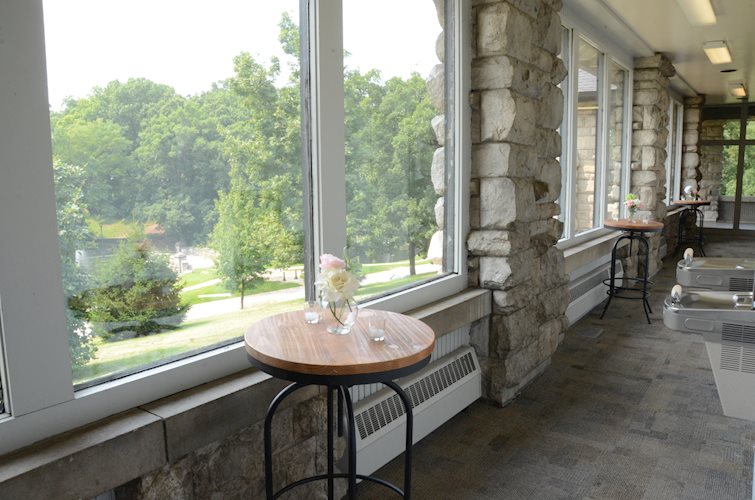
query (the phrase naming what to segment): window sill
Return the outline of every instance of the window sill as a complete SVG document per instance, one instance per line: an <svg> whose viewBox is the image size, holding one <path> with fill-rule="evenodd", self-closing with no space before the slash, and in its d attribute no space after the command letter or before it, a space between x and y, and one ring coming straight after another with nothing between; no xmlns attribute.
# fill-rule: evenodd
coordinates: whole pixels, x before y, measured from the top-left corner
<svg viewBox="0 0 755 500"><path fill-rule="evenodd" d="M224 439L252 423L263 420L268 403L287 383L250 368L226 377L135 408L75 430L48 439L0 458L0 487L9 498L45 498L51 495L63 497L92 497L154 470L210 443ZM439 338L460 327L488 316L492 309L490 290L470 289L407 313L433 327ZM285 407L313 397L319 392L314 385L285 400Z"/></svg>

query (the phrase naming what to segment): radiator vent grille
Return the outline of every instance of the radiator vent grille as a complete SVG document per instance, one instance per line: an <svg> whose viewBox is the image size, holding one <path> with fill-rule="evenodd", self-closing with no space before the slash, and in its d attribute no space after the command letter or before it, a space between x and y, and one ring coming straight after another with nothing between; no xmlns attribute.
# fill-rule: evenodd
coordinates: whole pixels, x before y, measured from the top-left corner
<svg viewBox="0 0 755 500"><path fill-rule="evenodd" d="M728 370L755 374L755 326L729 323L723 323L722 328L721 368Z"/></svg>
<svg viewBox="0 0 755 500"><path fill-rule="evenodd" d="M475 359L470 351L449 363L442 366L404 389L413 409L476 370ZM404 415L404 408L398 395L393 395L357 414L355 420L360 437L364 439Z"/></svg>
<svg viewBox="0 0 755 500"><path fill-rule="evenodd" d="M749 292L753 290L754 283L753 278L749 278L729 277L729 290L732 291Z"/></svg>
<svg viewBox="0 0 755 500"><path fill-rule="evenodd" d="M602 284L605 280L610 278L610 264L588 276L569 289L569 300L571 302L579 298L597 286ZM619 277L623 276L623 268L621 262L617 259L615 269L615 276Z"/></svg>

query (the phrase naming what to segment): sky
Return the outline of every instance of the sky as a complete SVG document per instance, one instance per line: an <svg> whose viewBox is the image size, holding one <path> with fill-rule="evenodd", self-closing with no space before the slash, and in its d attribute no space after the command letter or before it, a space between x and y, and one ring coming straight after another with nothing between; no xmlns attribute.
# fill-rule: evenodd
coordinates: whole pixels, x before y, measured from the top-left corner
<svg viewBox="0 0 755 500"><path fill-rule="evenodd" d="M211 88L211 84L233 75L232 58L242 51L248 51L260 61L268 61L271 56L283 57L278 40L278 25L282 12L287 11L298 24L298 0L135 0L43 0L44 9L49 101L52 109L59 110L65 97L85 97L96 86L103 86L115 79L123 81L133 77L142 77L174 87L180 95L194 95ZM344 48L351 53L346 66L364 71L374 68L380 69L385 78L396 76L406 77L414 70L426 77L437 62L434 44L440 31L433 0L344 0Z"/></svg>

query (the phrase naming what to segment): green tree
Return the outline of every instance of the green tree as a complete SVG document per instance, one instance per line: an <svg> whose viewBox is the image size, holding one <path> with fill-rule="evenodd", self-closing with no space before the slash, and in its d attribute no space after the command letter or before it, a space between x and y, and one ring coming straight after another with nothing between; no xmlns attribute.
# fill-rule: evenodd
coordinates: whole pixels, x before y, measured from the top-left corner
<svg viewBox="0 0 755 500"><path fill-rule="evenodd" d="M84 172L82 168L61 162L56 158L53 167L56 195L58 238L60 252L62 281L66 300L66 312L69 347L73 366L82 366L95 356L96 348L93 344L93 337L86 323L87 308L83 297L89 287L90 276L77 264L76 254L90 245L91 239L86 222L86 208L83 197Z"/></svg>
<svg viewBox="0 0 755 500"><path fill-rule="evenodd" d="M266 223L270 222L268 217L257 205L257 198L253 190L253 185L239 167L233 167L231 174L231 185L228 192L220 194L217 203L218 221L213 230L210 243L218 253L217 266L219 274L224 277L227 286L240 292L241 309L243 309L246 288L251 284L262 280L271 258L268 245Z"/></svg>
<svg viewBox="0 0 755 500"><path fill-rule="evenodd" d="M128 241L120 245L113 256L98 265L95 272L96 287L87 296L90 305L89 317L97 334L107 339L134 336L143 336L173 328L181 322L184 314L188 307L180 303L180 282L175 272L170 268L167 258L153 251L142 234L131 236Z"/></svg>

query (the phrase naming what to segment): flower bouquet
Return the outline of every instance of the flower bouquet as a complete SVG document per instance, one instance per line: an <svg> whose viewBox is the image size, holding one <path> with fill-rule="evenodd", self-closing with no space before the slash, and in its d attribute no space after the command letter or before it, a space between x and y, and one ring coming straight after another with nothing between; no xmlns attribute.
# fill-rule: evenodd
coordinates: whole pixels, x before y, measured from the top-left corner
<svg viewBox="0 0 755 500"><path fill-rule="evenodd" d="M690 185L688 185L684 187L685 199L692 200L699 200L699 193L697 189Z"/></svg>
<svg viewBox="0 0 755 500"><path fill-rule="evenodd" d="M331 254L323 254L320 258L320 277L317 283L323 303L323 309L329 311L330 315L334 321L332 325L327 327L328 331L335 334L348 334L357 318L358 310L354 295L359 286L359 281L348 269L347 262Z"/></svg>
<svg viewBox="0 0 755 500"><path fill-rule="evenodd" d="M643 208L643 205L638 196L632 193L628 193L625 198L625 202L624 203L628 210L629 218L630 220L634 220L636 216L637 209Z"/></svg>

